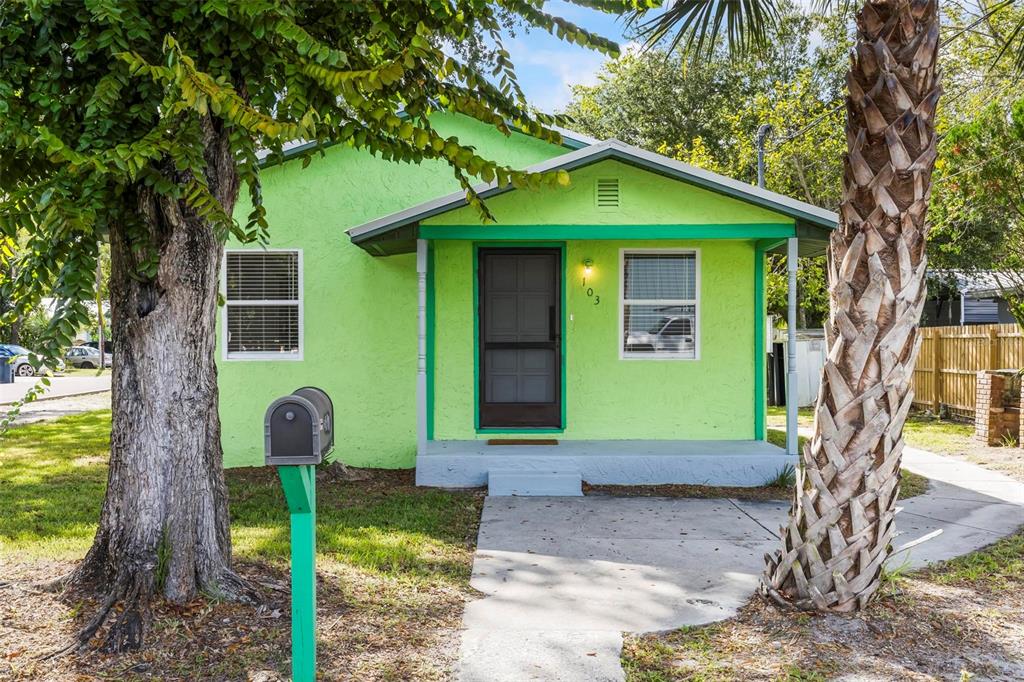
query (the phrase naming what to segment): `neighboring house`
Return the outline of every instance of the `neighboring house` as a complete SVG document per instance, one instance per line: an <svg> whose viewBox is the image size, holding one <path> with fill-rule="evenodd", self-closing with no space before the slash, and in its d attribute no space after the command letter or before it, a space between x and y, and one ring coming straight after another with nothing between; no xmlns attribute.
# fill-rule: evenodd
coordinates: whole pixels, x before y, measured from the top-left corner
<svg viewBox="0 0 1024 682"><path fill-rule="evenodd" d="M1011 279L1003 278L1001 288L998 272L992 271L965 272L945 270L929 272L929 290L937 292L936 296L929 296L923 309L921 325L926 327L1008 323L1015 322L1003 293L1003 287L1013 287L1010 281L1019 281L1019 275Z"/></svg>
<svg viewBox="0 0 1024 682"><path fill-rule="evenodd" d="M597 142L568 134L561 148L515 132L510 138L467 118L438 115L432 123L444 135L456 135L488 158L531 170L565 169L572 176L569 187L532 190L480 188L497 222L483 225L443 163L393 164L339 145L306 168L287 160L262 172L262 191L271 226L271 247L227 245L218 355L225 464L235 466L262 463L264 411L272 400L301 386L316 385L333 397L337 458L361 467L417 467L417 481L427 485L478 486L508 468L566 471L593 483L761 483L793 459L765 442L764 253L786 247L787 238L798 237L802 256L821 254L837 218L833 213L615 141ZM507 439L557 439L558 445L517 446ZM240 205L236 212L243 220L251 207Z"/></svg>

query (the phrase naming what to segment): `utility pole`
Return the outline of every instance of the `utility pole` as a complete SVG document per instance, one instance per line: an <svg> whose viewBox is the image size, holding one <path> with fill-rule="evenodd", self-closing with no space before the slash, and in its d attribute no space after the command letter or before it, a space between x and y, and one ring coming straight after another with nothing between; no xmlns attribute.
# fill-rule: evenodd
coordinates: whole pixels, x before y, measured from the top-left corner
<svg viewBox="0 0 1024 682"><path fill-rule="evenodd" d="M787 240L787 371L786 394L786 448L787 454L798 455L797 372L796 365L797 361L796 340L798 238L792 237ZM765 145L773 130L770 124L764 123L758 129L755 137L757 152L757 180L759 188L765 189Z"/></svg>
<svg viewBox="0 0 1024 682"><path fill-rule="evenodd" d="M768 136L774 131L770 124L765 123L759 126L756 135L757 161L757 182L759 188L765 188L765 146Z"/></svg>

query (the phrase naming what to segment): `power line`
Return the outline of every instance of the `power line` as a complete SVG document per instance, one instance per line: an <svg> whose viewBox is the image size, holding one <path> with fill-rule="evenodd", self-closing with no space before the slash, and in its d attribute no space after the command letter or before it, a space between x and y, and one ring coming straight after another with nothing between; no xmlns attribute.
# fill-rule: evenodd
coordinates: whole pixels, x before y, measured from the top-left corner
<svg viewBox="0 0 1024 682"><path fill-rule="evenodd" d="M793 133L777 139L771 146L771 152L779 148L779 147L800 136L818 125L831 115L842 109L845 104L845 100L818 116L802 128ZM973 15L979 17L967 26L960 29L955 33L941 42L940 46L945 47L969 32L976 26L1006 6L1012 6L1014 0L1003 0L981 15ZM946 101L955 101L968 92L971 88L966 88L957 95L951 97ZM982 79L985 80L989 77L987 73Z"/></svg>
<svg viewBox="0 0 1024 682"><path fill-rule="evenodd" d="M968 167L959 170L952 174L943 176L934 181L937 184L958 176L983 167L989 163L1018 150L1024 149L1024 142L1020 142L1005 149L1001 152L989 157L978 163Z"/></svg>
<svg viewBox="0 0 1024 682"><path fill-rule="evenodd" d="M802 128L795 132L778 139L772 146L773 151L782 145L802 135L820 123L825 119L841 109L845 105L845 101L818 116Z"/></svg>

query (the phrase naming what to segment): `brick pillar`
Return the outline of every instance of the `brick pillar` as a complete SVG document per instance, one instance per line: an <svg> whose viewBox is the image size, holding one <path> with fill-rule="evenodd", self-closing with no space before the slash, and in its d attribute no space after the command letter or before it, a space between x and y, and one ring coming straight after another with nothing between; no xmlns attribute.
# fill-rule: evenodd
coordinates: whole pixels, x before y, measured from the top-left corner
<svg viewBox="0 0 1024 682"><path fill-rule="evenodd" d="M1019 404L1018 442L1018 446L1024 448L1024 386L1022 386L1022 390L1020 391Z"/></svg>
<svg viewBox="0 0 1024 682"><path fill-rule="evenodd" d="M1006 411L1002 404L1002 396L1005 386L1005 376L986 372L979 372L977 376L975 424L975 437L989 445L1000 445L1005 433L1013 433L1013 428L1006 423ZM1014 422L1019 418L1014 414Z"/></svg>
<svg viewBox="0 0 1024 682"><path fill-rule="evenodd" d="M975 437L987 444L989 436L989 421L988 417L989 413L991 392L991 382L992 376L985 371L977 372L976 379L975 420Z"/></svg>

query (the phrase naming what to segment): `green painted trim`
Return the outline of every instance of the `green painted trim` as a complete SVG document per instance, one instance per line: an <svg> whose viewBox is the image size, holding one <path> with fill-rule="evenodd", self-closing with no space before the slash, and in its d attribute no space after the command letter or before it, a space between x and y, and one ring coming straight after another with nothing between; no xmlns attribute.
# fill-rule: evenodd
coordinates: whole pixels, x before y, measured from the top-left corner
<svg viewBox="0 0 1024 682"><path fill-rule="evenodd" d="M316 511L316 481L314 464L297 466L281 466L277 468L290 513L292 665L292 679L296 682L316 682L316 586L315 563Z"/></svg>
<svg viewBox="0 0 1024 682"><path fill-rule="evenodd" d="M420 225L418 234L419 238L454 240L524 240L534 242L541 240L562 241L566 240L681 239L750 239L785 238L796 236L795 224L775 223L746 223L742 224L617 225Z"/></svg>
<svg viewBox="0 0 1024 682"><path fill-rule="evenodd" d="M473 352L474 370L473 374L474 396L474 429L477 434L520 433L564 433L567 424L566 373L567 358L566 351L567 345L565 335L566 331L567 277L566 246L564 242L507 241L493 242L474 242L472 254L473 304ZM560 379L561 389L561 428L544 427L540 428L509 428L481 427L480 422L479 367L479 262L478 251L482 248L532 248L558 248L560 252L561 268L560 284L561 288L561 375Z"/></svg>
<svg viewBox="0 0 1024 682"><path fill-rule="evenodd" d="M472 302L473 308L472 314L473 324L473 381L474 405L473 410L474 428L476 432L480 433L480 407L479 384L480 373L479 352L479 313L480 309L479 302L479 245L474 244L472 250L472 270L471 274L473 290Z"/></svg>
<svg viewBox="0 0 1024 682"><path fill-rule="evenodd" d="M561 291L561 318L560 322L561 382L560 402L561 414L561 432L567 427L567 406L568 402L566 393L567 387L567 369L568 359L566 350L568 346L566 335L567 331L567 306L568 268L566 250L566 246L563 242L559 247L561 255L561 275L560 279Z"/></svg>
<svg viewBox="0 0 1024 682"><path fill-rule="evenodd" d="M787 242L783 239L765 239L755 242L754 313L755 320L754 339L755 366L754 389L754 439L763 441L766 437L767 401L765 357L766 353L766 283L765 260L767 252Z"/></svg>
<svg viewBox="0 0 1024 682"><path fill-rule="evenodd" d="M435 319L434 250L432 242L428 242L427 248L426 313L426 354L426 401L427 441L433 440L434 434L434 413L435 355Z"/></svg>
<svg viewBox="0 0 1024 682"><path fill-rule="evenodd" d="M754 366L755 370L754 383L754 440L764 440L766 436L766 379L765 364L766 306L765 285L765 250L759 241L755 246L754 303Z"/></svg>

